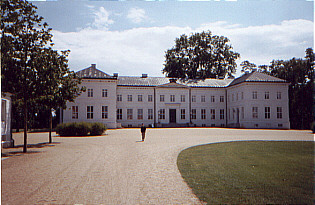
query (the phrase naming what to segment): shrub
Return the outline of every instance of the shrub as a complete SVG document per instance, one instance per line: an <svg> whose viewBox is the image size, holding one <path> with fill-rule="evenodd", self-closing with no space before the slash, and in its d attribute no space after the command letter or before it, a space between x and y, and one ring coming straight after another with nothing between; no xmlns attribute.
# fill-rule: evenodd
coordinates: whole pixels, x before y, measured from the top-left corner
<svg viewBox="0 0 315 205"><path fill-rule="evenodd" d="M61 136L88 136L89 134L92 136L102 135L107 128L105 127L107 126L102 123L97 123L79 122L74 122L70 123L66 123L60 124L56 127L56 133L60 135Z"/></svg>
<svg viewBox="0 0 315 205"><path fill-rule="evenodd" d="M102 135L107 128L105 127L107 126L102 123L98 123L100 122L96 123L92 123L90 133L91 137L92 136Z"/></svg>

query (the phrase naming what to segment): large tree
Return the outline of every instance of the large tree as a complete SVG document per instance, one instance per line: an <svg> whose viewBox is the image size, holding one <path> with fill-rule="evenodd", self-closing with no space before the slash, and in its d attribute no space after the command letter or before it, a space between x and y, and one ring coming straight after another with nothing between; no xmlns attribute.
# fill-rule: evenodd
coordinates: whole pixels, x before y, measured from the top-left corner
<svg viewBox="0 0 315 205"><path fill-rule="evenodd" d="M163 72L169 77L185 79L197 79L214 78L220 76L233 76L236 70L236 63L235 61L240 55L232 50L232 46L229 44L229 39L223 36L212 35L210 31L197 33L188 36L184 34L175 40L175 46L165 52L165 62Z"/></svg>

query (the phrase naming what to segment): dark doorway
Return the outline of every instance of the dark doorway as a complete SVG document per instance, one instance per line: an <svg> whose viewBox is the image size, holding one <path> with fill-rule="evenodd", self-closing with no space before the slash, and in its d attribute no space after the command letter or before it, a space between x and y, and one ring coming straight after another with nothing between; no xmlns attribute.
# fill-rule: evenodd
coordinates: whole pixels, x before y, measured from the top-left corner
<svg viewBox="0 0 315 205"><path fill-rule="evenodd" d="M176 123L176 109L170 109L169 111L169 115L170 117L169 116L170 122L171 123Z"/></svg>

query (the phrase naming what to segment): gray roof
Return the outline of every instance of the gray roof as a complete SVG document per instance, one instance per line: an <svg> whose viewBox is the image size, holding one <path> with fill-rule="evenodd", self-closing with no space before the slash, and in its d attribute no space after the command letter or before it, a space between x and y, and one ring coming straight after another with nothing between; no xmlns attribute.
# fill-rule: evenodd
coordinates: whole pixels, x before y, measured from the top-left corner
<svg viewBox="0 0 315 205"><path fill-rule="evenodd" d="M111 78L109 79L113 79L115 78L111 76L104 72L100 70L96 69L96 65L95 64L91 64L91 66L82 70L81 70L77 72L76 73L77 76L81 78L95 78L106 79Z"/></svg>
<svg viewBox="0 0 315 205"><path fill-rule="evenodd" d="M235 85L244 82L283 82L285 83L286 81L282 79L278 78L262 73L258 72L259 71L255 71L251 73L246 73L240 77L235 79L229 86Z"/></svg>

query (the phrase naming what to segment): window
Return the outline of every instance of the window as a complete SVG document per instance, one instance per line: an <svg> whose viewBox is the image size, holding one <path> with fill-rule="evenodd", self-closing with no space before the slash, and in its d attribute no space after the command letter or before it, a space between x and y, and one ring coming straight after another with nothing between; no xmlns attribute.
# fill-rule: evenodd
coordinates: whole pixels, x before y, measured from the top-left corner
<svg viewBox="0 0 315 205"><path fill-rule="evenodd" d="M142 95L138 95L138 102L142 102Z"/></svg>
<svg viewBox="0 0 315 205"><path fill-rule="evenodd" d="M152 120L153 118L153 109L148 109L148 120Z"/></svg>
<svg viewBox="0 0 315 205"><path fill-rule="evenodd" d="M170 95L170 102L175 102L175 95Z"/></svg>
<svg viewBox="0 0 315 205"><path fill-rule="evenodd" d="M164 102L165 100L165 96L164 95L160 95L160 102Z"/></svg>
<svg viewBox="0 0 315 205"><path fill-rule="evenodd" d="M224 102L224 96L220 96L220 102Z"/></svg>
<svg viewBox="0 0 315 205"><path fill-rule="evenodd" d="M201 109L201 119L206 119L206 109Z"/></svg>
<svg viewBox="0 0 315 205"><path fill-rule="evenodd" d="M233 121L235 118L235 109L233 107Z"/></svg>
<svg viewBox="0 0 315 205"><path fill-rule="evenodd" d="M211 119L214 120L215 118L215 109L210 109L210 111Z"/></svg>
<svg viewBox="0 0 315 205"><path fill-rule="evenodd" d="M270 119L270 107L265 107L265 119Z"/></svg>
<svg viewBox="0 0 315 205"><path fill-rule="evenodd" d="M282 107L277 107L277 119L282 119Z"/></svg>
<svg viewBox="0 0 315 205"><path fill-rule="evenodd" d="M143 118L143 109L138 109L137 112L138 116L137 114L137 119L140 120L144 119Z"/></svg>
<svg viewBox="0 0 315 205"><path fill-rule="evenodd" d="M220 109L220 120L223 120L224 118L224 109Z"/></svg>
<svg viewBox="0 0 315 205"><path fill-rule="evenodd" d="M185 95L181 95L181 102L185 102Z"/></svg>
<svg viewBox="0 0 315 205"><path fill-rule="evenodd" d="M87 106L87 119L93 119L93 106Z"/></svg>
<svg viewBox="0 0 315 205"><path fill-rule="evenodd" d="M196 119L196 109L192 109L191 112L191 119Z"/></svg>
<svg viewBox="0 0 315 205"><path fill-rule="evenodd" d="M241 97L242 101L244 98L244 94L245 93L241 92Z"/></svg>
<svg viewBox="0 0 315 205"><path fill-rule="evenodd" d="M78 106L72 106L72 119L78 119Z"/></svg>
<svg viewBox="0 0 315 205"><path fill-rule="evenodd" d="M258 119L258 107L252 107L252 117L256 119L257 117Z"/></svg>
<svg viewBox="0 0 315 205"><path fill-rule="evenodd" d="M269 99L269 92L265 92L265 99Z"/></svg>
<svg viewBox="0 0 315 205"><path fill-rule="evenodd" d="M127 120L132 120L133 118L133 109L127 109Z"/></svg>
<svg viewBox="0 0 315 205"><path fill-rule="evenodd" d="M257 91L253 91L252 93L252 97L253 99L257 99Z"/></svg>
<svg viewBox="0 0 315 205"><path fill-rule="evenodd" d="M236 101L238 101L239 97L239 93L237 93L236 96Z"/></svg>
<svg viewBox="0 0 315 205"><path fill-rule="evenodd" d="M244 114L245 116L244 111L244 107L241 107L241 118L244 119Z"/></svg>
<svg viewBox="0 0 315 205"><path fill-rule="evenodd" d="M211 96L211 102L215 102L215 96ZM222 95L222 97L223 97L223 96Z"/></svg>
<svg viewBox="0 0 315 205"><path fill-rule="evenodd" d="M122 120L122 109L117 109L117 120Z"/></svg>
<svg viewBox="0 0 315 205"><path fill-rule="evenodd" d="M283 124L278 124L278 127L281 128L283 127Z"/></svg>
<svg viewBox="0 0 315 205"><path fill-rule="evenodd" d="M102 89L102 97L108 97L108 90L106 89Z"/></svg>
<svg viewBox="0 0 315 205"><path fill-rule="evenodd" d="M234 100L234 94L232 94L232 103Z"/></svg>
<svg viewBox="0 0 315 205"><path fill-rule="evenodd" d="M281 97L281 92L277 92L277 99L281 99L282 95Z"/></svg>
<svg viewBox="0 0 315 205"><path fill-rule="evenodd" d="M152 95L148 95L148 102L152 102L153 100L153 96Z"/></svg>
<svg viewBox="0 0 315 205"><path fill-rule="evenodd" d="M117 96L117 101L122 101L122 95L120 94L118 95Z"/></svg>
<svg viewBox="0 0 315 205"><path fill-rule="evenodd" d="M229 110L228 108L228 118L230 121L231 117L230 108Z"/></svg>
<svg viewBox="0 0 315 205"><path fill-rule="evenodd" d="M108 106L102 106L102 119L108 119Z"/></svg>
<svg viewBox="0 0 315 205"><path fill-rule="evenodd" d="M194 94L192 97L192 102L196 102L196 96Z"/></svg>
<svg viewBox="0 0 315 205"><path fill-rule="evenodd" d="M132 95L128 95L127 98L128 102L132 102Z"/></svg>
<svg viewBox="0 0 315 205"><path fill-rule="evenodd" d="M93 89L88 89L88 97L93 97Z"/></svg>
<svg viewBox="0 0 315 205"><path fill-rule="evenodd" d="M205 102L205 96L201 96L201 102Z"/></svg>
<svg viewBox="0 0 315 205"><path fill-rule="evenodd" d="M160 109L159 114L159 119L165 119L165 109Z"/></svg>
<svg viewBox="0 0 315 205"><path fill-rule="evenodd" d="M185 111L186 113L185 109L181 109L181 119L185 119L186 114Z"/></svg>

